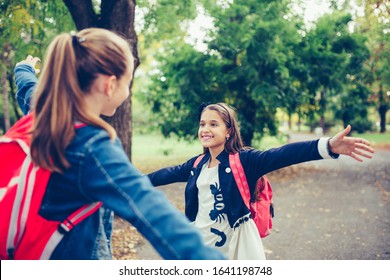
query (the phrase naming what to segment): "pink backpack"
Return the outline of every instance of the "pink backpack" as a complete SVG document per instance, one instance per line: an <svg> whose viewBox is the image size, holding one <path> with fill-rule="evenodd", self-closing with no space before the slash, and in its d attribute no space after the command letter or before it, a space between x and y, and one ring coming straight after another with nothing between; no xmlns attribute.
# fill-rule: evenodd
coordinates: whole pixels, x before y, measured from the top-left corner
<svg viewBox="0 0 390 280"><path fill-rule="evenodd" d="M63 221L55 221L47 220L42 217L38 213L51 173L45 169L34 166L29 155L31 135L30 132L33 125L33 115L29 114L20 119L4 136L0 137L0 168L1 172L0 179L0 259L49 259L52 253L64 235L80 222L93 213L103 204L99 202L86 205L76 211Z"/></svg>
<svg viewBox="0 0 390 280"><path fill-rule="evenodd" d="M256 225L261 238L267 237L270 233L272 228L272 218L274 217L274 213L272 201L273 194L271 185L267 177L265 176L260 177L256 184L255 200L251 201L250 191L244 170L239 157L239 152L234 154L229 154L229 162L235 180L245 204L251 213L251 217L254 221ZM204 155L200 155L194 162L194 167L197 167Z"/></svg>

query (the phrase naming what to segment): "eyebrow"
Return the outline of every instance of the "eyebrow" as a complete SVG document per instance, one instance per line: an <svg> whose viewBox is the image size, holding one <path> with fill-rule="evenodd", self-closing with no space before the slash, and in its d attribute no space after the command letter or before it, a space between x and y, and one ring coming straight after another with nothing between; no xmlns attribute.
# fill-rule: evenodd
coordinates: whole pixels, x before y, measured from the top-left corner
<svg viewBox="0 0 390 280"><path fill-rule="evenodd" d="M209 121L211 122L220 122L217 120L213 119L211 120ZM207 122L204 120L200 120L200 122Z"/></svg>

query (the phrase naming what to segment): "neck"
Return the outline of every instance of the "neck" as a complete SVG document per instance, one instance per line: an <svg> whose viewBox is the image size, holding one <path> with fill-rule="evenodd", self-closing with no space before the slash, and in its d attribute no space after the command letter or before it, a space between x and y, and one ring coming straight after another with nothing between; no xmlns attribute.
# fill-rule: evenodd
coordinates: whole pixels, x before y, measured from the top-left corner
<svg viewBox="0 0 390 280"><path fill-rule="evenodd" d="M222 148L212 149L209 148L209 150L211 157L212 160L216 159L216 158L224 149L224 147L220 147Z"/></svg>
<svg viewBox="0 0 390 280"><path fill-rule="evenodd" d="M100 115L102 111L101 101L96 97L96 95L89 94L84 97L85 102L86 106L86 110L91 113L95 115L100 116Z"/></svg>

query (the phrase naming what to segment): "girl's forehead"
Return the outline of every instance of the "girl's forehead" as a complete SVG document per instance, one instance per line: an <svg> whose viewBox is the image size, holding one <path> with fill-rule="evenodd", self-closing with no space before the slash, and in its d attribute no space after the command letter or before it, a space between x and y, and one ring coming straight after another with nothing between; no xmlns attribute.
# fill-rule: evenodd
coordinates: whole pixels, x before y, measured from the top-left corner
<svg viewBox="0 0 390 280"><path fill-rule="evenodd" d="M219 112L218 112L214 110L207 109L203 111L201 115L201 120L212 120L223 121L221 116L220 116Z"/></svg>

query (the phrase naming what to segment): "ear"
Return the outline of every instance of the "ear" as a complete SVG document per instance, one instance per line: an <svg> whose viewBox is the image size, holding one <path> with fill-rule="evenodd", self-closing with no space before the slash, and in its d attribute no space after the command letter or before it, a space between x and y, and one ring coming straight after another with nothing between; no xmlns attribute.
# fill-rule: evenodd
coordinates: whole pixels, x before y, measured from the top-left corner
<svg viewBox="0 0 390 280"><path fill-rule="evenodd" d="M232 128L229 128L227 131L226 137L230 138L230 137L232 133Z"/></svg>
<svg viewBox="0 0 390 280"><path fill-rule="evenodd" d="M111 76L107 76L105 83L105 88L104 92L110 100L115 91L117 84L117 80L116 76L112 75Z"/></svg>

